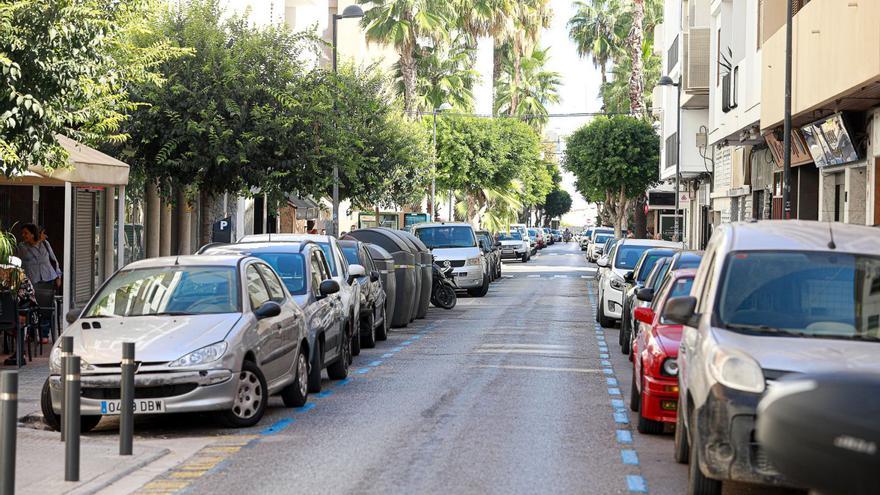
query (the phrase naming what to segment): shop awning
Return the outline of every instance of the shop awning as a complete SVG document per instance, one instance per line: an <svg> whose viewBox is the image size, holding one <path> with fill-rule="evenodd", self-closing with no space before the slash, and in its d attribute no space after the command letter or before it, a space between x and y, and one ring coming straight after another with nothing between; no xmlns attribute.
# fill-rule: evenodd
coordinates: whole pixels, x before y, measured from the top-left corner
<svg viewBox="0 0 880 495"><path fill-rule="evenodd" d="M78 185L119 186L127 185L129 177L129 166L125 163L88 146L61 135L57 135L58 142L69 154L70 167L48 171L41 167L29 167L28 171L12 178L0 176L0 184L17 185L32 185L61 186L66 182Z"/></svg>

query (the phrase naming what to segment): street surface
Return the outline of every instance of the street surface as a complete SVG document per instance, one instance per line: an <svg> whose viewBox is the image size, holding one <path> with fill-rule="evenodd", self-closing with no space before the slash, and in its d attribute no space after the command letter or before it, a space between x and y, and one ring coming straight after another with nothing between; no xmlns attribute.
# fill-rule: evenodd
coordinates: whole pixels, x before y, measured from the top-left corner
<svg viewBox="0 0 880 495"><path fill-rule="evenodd" d="M208 415L138 418L136 442L161 438L193 444L193 454L151 478L140 480L138 493L417 493L631 493L680 494L685 492L687 468L672 460L672 435L650 436L635 433L635 417L628 409L631 363L616 349L617 329L597 330L593 313L592 268L574 243L551 245L527 264L505 263L503 276L483 299L461 296L453 311L431 308L427 318L393 331L389 340L355 358L350 379L340 382L324 380L324 393L311 395L305 409L286 409L276 397L259 426L248 430L224 430ZM109 487L104 493L131 491L131 479ZM109 421L92 435L116 435L116 425ZM747 493L751 491L734 489L726 493Z"/></svg>

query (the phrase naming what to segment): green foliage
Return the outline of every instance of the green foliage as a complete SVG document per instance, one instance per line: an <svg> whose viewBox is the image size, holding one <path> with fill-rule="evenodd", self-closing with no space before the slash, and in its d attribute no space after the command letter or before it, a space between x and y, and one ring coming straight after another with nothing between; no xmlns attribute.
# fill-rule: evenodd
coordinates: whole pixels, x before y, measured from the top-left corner
<svg viewBox="0 0 880 495"><path fill-rule="evenodd" d="M121 129L128 113L138 106L127 90L127 84L148 81L158 84L163 81L158 68L163 62L181 54L160 38L146 44L141 42L149 35L149 26L159 3L153 0L18 0L0 2L0 168L5 175L13 175L31 165L42 166L48 169L67 166L68 155L54 137L58 133L94 145L109 142L120 143L128 137Z"/></svg>
<svg viewBox="0 0 880 495"><path fill-rule="evenodd" d="M479 73L475 69L476 49L468 46L470 38L463 34L459 34L448 42L435 42L431 47L419 47L415 52L417 75L415 98L415 110L422 112L431 112L447 102L457 110L467 112L472 111L474 102L473 87L479 79ZM396 87L398 94L404 94L404 81L400 63L396 63L395 70L397 78Z"/></svg>
<svg viewBox="0 0 880 495"><path fill-rule="evenodd" d="M626 13L621 0L590 0L575 2L577 13L568 21L569 36L576 43L578 54L582 57L591 56L595 68L600 68L603 85L606 81L606 69L609 62L618 58L625 53L624 43L628 30L628 26L624 19Z"/></svg>
<svg viewBox="0 0 880 495"><path fill-rule="evenodd" d="M541 50L537 49L518 60L519 65L509 57L503 57L502 62L502 72L496 88L495 113L516 116L524 116L526 121L539 130L547 123L548 119L547 105L559 102L558 88L561 83L560 74L545 68L549 58L549 49Z"/></svg>
<svg viewBox="0 0 880 495"><path fill-rule="evenodd" d="M560 189L555 189L546 196L544 203L544 215L550 219L561 216L567 213L571 210L572 202L572 197L567 191Z"/></svg>
<svg viewBox="0 0 880 495"><path fill-rule="evenodd" d="M629 80L632 62L629 53L624 53L611 70L612 78L601 86L600 92L606 112L613 113L626 113L630 112ZM643 69L643 97L648 108L652 105L652 92L661 75L662 67L662 59L653 52L653 41L646 37L643 43L642 57Z"/></svg>

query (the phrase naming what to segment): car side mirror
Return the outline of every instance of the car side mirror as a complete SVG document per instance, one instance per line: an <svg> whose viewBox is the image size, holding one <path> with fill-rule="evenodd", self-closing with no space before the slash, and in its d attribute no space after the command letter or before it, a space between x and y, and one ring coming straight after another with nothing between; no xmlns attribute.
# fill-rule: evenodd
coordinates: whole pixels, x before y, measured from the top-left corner
<svg viewBox="0 0 880 495"><path fill-rule="evenodd" d="M494 245L496 248L500 248L502 245L503 244L499 241L496 241L494 244Z"/></svg>
<svg viewBox="0 0 880 495"><path fill-rule="evenodd" d="M695 297L691 296L683 296L671 298L666 302L663 312L663 317L668 320L674 323L688 326L695 327L699 316L695 311L697 301Z"/></svg>
<svg viewBox="0 0 880 495"><path fill-rule="evenodd" d="M281 306L277 302L271 301L267 301L254 311L254 313L258 320L270 317L274 317L280 315L281 311Z"/></svg>
<svg viewBox="0 0 880 495"><path fill-rule="evenodd" d="M319 294L321 298L326 297L332 294L339 292L340 288L339 284L336 280L330 279L326 279L320 283L319 290Z"/></svg>
<svg viewBox="0 0 880 495"><path fill-rule="evenodd" d="M652 302L654 295L654 289L646 287L639 289L636 293L636 298L641 301L646 302Z"/></svg>
<svg viewBox="0 0 880 495"><path fill-rule="evenodd" d="M634 309L634 317L637 321L648 324L654 323L653 322L655 315L654 311L650 308L646 307L639 307Z"/></svg>
<svg viewBox="0 0 880 495"><path fill-rule="evenodd" d="M366 272L364 267L359 264L353 264L349 266L349 281L353 281L356 278L366 276Z"/></svg>
<svg viewBox="0 0 880 495"><path fill-rule="evenodd" d="M370 280L373 282L379 281L380 277L380 273L377 271L373 270L370 274Z"/></svg>
<svg viewBox="0 0 880 495"><path fill-rule="evenodd" d="M629 283L635 282L634 281L634 271L628 271L624 276L624 280Z"/></svg>
<svg viewBox="0 0 880 495"><path fill-rule="evenodd" d="M604 256L599 258L596 262L597 266L598 266L602 268L608 268L609 266L609 262L608 257Z"/></svg>
<svg viewBox="0 0 880 495"><path fill-rule="evenodd" d="M66 321L68 324L72 324L79 318L81 314L81 310L77 309L71 309L66 313L65 317Z"/></svg>

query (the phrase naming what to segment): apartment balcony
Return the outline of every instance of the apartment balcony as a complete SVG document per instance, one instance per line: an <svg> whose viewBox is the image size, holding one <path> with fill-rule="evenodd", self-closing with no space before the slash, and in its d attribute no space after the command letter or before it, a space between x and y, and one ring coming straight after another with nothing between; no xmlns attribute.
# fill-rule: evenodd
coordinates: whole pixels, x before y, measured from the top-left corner
<svg viewBox="0 0 880 495"><path fill-rule="evenodd" d="M792 112L794 125L801 125L838 111L863 111L880 104L880 1L872 0L845 1L837 0L812 0L799 10L793 19L792 82ZM779 19L781 9L783 22L763 45L761 116L761 129L769 129L780 125L784 116L785 46L784 2L763 2L762 15L764 19Z"/></svg>

